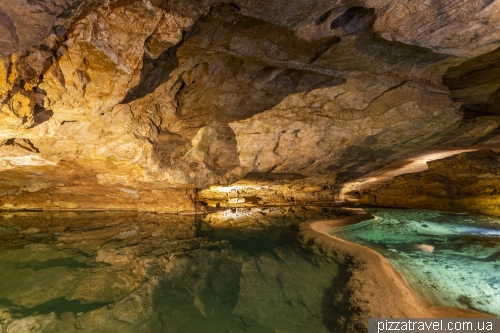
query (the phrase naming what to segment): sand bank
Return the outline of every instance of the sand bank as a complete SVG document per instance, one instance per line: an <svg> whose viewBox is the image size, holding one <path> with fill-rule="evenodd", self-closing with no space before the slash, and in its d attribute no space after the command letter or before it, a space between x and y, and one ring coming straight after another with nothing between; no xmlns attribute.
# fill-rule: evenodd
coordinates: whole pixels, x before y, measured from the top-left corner
<svg viewBox="0 0 500 333"><path fill-rule="evenodd" d="M327 230L337 227L350 225L373 218L371 214L365 213L341 219L306 222L301 224L299 237L304 247L318 254L339 265L340 271L338 278L332 283L331 294L333 306L339 312L332 314L331 321L336 323L332 327L338 327L338 332L362 332L367 330L367 318L429 318L492 317L488 315L472 311L448 307L432 305L408 287L401 276L383 256L366 247L337 238L326 233Z"/></svg>

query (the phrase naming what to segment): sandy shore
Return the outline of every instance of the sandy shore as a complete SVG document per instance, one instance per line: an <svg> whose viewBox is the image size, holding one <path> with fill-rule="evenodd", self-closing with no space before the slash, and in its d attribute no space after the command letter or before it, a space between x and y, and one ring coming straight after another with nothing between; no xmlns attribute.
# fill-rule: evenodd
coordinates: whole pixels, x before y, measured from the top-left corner
<svg viewBox="0 0 500 333"><path fill-rule="evenodd" d="M326 257L339 265L346 275L345 279L339 279L339 285L333 288L332 301L340 313L332 315L339 325L339 332L359 332L366 331L368 318L457 318L464 317L471 318L492 317L488 315L472 311L455 308L432 305L420 297L408 287L401 276L383 256L366 247L337 238L326 233L327 230L337 227L349 225L373 218L372 214L361 214L341 219L306 222L301 224L300 239L305 247Z"/></svg>

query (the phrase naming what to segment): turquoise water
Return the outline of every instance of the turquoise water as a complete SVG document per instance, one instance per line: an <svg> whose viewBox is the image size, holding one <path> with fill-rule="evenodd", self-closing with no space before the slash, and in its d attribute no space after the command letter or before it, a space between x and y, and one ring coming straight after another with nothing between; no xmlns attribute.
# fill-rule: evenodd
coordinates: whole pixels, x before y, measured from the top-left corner
<svg viewBox="0 0 500 333"><path fill-rule="evenodd" d="M388 209L372 209L372 214L377 218L354 225L329 230L329 233L337 237L358 243L373 249L382 254L402 275L411 288L434 304L470 309L500 317L500 218L481 215L459 214L437 212Z"/></svg>

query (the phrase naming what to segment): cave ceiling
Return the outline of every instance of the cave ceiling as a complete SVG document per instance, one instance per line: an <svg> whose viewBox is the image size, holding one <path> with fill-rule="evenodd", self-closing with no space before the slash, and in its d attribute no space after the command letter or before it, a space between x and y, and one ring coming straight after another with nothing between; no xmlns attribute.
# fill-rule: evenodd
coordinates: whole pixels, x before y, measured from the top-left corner
<svg viewBox="0 0 500 333"><path fill-rule="evenodd" d="M265 186L274 196L268 203L299 199L318 201L348 197L358 199L367 187L388 183L403 175L426 171L428 162L486 149L494 154L500 147L500 0L459 0L391 1L387 0L287 1L244 0L231 2L208 0L72 0L12 1L0 0L0 208L134 208L157 211L187 211L201 189L252 185ZM484 172L500 160L485 153L473 155L490 161ZM201 194L206 205L212 194Z"/></svg>

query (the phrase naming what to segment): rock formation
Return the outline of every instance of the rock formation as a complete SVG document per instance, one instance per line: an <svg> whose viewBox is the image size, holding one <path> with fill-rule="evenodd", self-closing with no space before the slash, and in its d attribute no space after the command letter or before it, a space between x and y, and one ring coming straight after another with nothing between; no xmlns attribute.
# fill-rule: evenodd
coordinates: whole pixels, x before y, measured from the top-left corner
<svg viewBox="0 0 500 333"><path fill-rule="evenodd" d="M360 195L360 202L385 206L427 208L437 210L468 211L496 215L500 215L500 211L497 203L500 198L500 191L498 190L500 161L500 155L491 150L480 150L471 152L463 153L440 160L429 162L428 170L410 174L401 175L363 191Z"/></svg>
<svg viewBox="0 0 500 333"><path fill-rule="evenodd" d="M281 204L351 200L388 205L468 210L496 214L492 200L479 200L487 193L479 189L487 177L490 194L496 196L496 176L489 177L497 162L494 153L470 153L478 167L469 166L469 160L458 155L442 161L438 169L424 172L427 162L481 149L497 150L499 139L500 0L410 2L382 0L290 1L237 0L231 3L215 0L60 0L26 1L1 1L0 7L0 209L132 209L162 212L193 212L209 205ZM466 174L438 177L449 170L467 169ZM464 189L436 193L451 186Z"/></svg>

